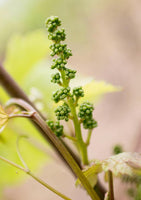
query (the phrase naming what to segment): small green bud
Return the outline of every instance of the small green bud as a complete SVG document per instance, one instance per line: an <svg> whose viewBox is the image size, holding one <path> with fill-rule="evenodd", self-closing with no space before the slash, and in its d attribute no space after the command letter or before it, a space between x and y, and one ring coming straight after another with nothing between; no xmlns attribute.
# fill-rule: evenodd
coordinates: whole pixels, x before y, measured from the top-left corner
<svg viewBox="0 0 141 200"><path fill-rule="evenodd" d="M76 70L72 70L67 68L65 70L65 75L66 79L71 79L75 78Z"/></svg>
<svg viewBox="0 0 141 200"><path fill-rule="evenodd" d="M113 154L117 155L118 154L123 152L123 150L122 146L117 144L117 145L114 146L113 150Z"/></svg>
<svg viewBox="0 0 141 200"><path fill-rule="evenodd" d="M51 65L51 69L53 69L58 68L56 69L61 70L65 69L65 64L66 66L67 61L59 57L60 58L54 59L53 60L53 64Z"/></svg>
<svg viewBox="0 0 141 200"><path fill-rule="evenodd" d="M68 116L69 118L69 114L71 110L70 109L68 105L69 104L64 103L63 105L58 107L55 111L55 113L57 117L58 120L63 120L68 121L69 120Z"/></svg>
<svg viewBox="0 0 141 200"><path fill-rule="evenodd" d="M47 124L50 128L56 135L58 137L62 136L63 134L63 126L62 124L61 126L59 121L55 122L51 121L47 121Z"/></svg>
<svg viewBox="0 0 141 200"><path fill-rule="evenodd" d="M83 121L83 125L84 129L92 129L97 127L97 122L92 118L88 119L86 119Z"/></svg>
<svg viewBox="0 0 141 200"><path fill-rule="evenodd" d="M83 97L84 95L84 89L83 91L82 87L75 87L73 90L73 95L75 95L77 97ZM86 114L90 114L90 110L86 109Z"/></svg>
<svg viewBox="0 0 141 200"><path fill-rule="evenodd" d="M47 18L45 22L46 26L46 27L49 33L50 32L51 33L55 31L57 27L61 25L61 22L57 16L52 16L48 18Z"/></svg>
<svg viewBox="0 0 141 200"><path fill-rule="evenodd" d="M59 137L63 135L63 125L60 125L60 122L58 121L56 122L55 123L55 133L57 137Z"/></svg>
<svg viewBox="0 0 141 200"><path fill-rule="evenodd" d="M48 126L49 126L52 131L54 131L55 130L54 123L53 121L49 120L47 121L46 121Z"/></svg>
<svg viewBox="0 0 141 200"><path fill-rule="evenodd" d="M51 56L58 55L62 54L60 55L62 55L64 59L68 59L71 55L72 56L71 50L69 49L68 49L66 44L57 44L59 43L55 44L57 43L53 44L50 46L50 48L52 51Z"/></svg>
<svg viewBox="0 0 141 200"><path fill-rule="evenodd" d="M65 30L63 29L59 30L57 30L52 33L52 32L49 33L48 38L50 40L54 40L52 41L59 43L57 42L64 41L66 38Z"/></svg>
<svg viewBox="0 0 141 200"><path fill-rule="evenodd" d="M59 73L55 73L57 74L53 74L52 77L51 82L59 84L61 83L60 79L61 77Z"/></svg>
<svg viewBox="0 0 141 200"><path fill-rule="evenodd" d="M92 104L88 102L85 102L81 104L79 108L79 111L78 116L82 119L88 119L92 118L92 113L94 109L93 105Z"/></svg>
<svg viewBox="0 0 141 200"><path fill-rule="evenodd" d="M68 95L69 97L70 87L66 87L68 88L62 88L59 90L57 90L57 91L53 93L53 99L56 103L59 102L59 101L65 99Z"/></svg>

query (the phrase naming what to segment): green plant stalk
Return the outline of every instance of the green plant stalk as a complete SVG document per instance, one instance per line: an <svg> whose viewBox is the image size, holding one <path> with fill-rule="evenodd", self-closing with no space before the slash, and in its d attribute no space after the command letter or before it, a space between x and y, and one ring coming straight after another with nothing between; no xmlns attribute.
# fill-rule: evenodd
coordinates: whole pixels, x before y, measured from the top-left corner
<svg viewBox="0 0 141 200"><path fill-rule="evenodd" d="M14 167L26 173L27 173L27 169L26 169L19 165L1 156L0 155L0 160L4 161L5 163L9 164Z"/></svg>
<svg viewBox="0 0 141 200"><path fill-rule="evenodd" d="M77 141L77 145L82 159L82 163L85 165L88 165L89 163L88 158L87 147L83 140L81 130L80 124L76 113L76 108L73 103L72 99L70 99L72 98L68 99L68 103L70 107L72 115L73 115L73 120L75 131Z"/></svg>
<svg viewBox="0 0 141 200"><path fill-rule="evenodd" d="M20 159L22 163L26 170L27 168L28 170L28 167L26 163L21 155L19 148L19 143L20 139L26 138L27 140L28 136L24 135L19 135L17 138L16 145L17 153L19 157L19 159Z"/></svg>
<svg viewBox="0 0 141 200"><path fill-rule="evenodd" d="M74 142L76 142L76 138L73 137L69 135L63 134L63 136L73 141Z"/></svg>
<svg viewBox="0 0 141 200"><path fill-rule="evenodd" d="M10 106L10 105L15 104L28 111L31 112L31 111L36 112L31 118L44 132L46 135L47 133L50 139L62 155L68 164L71 168L73 172L74 172L81 182L84 188L85 188L92 200L100 200L100 199L94 190L91 186L89 182L82 172L81 170L73 158L65 147L61 142L55 135L47 126L45 121L44 121L33 107L23 100L19 99L10 99L8 103L6 104Z"/></svg>
<svg viewBox="0 0 141 200"><path fill-rule="evenodd" d="M30 171L26 173L29 175L35 180L44 186L48 189L50 190L54 193L66 200L71 200L71 199L67 197L63 194L59 192L55 189L46 183L41 179L37 177L32 173Z"/></svg>
<svg viewBox="0 0 141 200"><path fill-rule="evenodd" d="M76 141L78 148L79 151L82 159L82 163L85 165L88 165L89 163L88 159L87 146L84 142L82 137L81 128L78 118L76 111L76 106L75 106L73 101L71 97L69 97L68 96L67 101L71 110L71 113L73 117L72 121L73 119L74 126L76 137ZM64 87L68 87L68 82L65 78L65 72L63 71L61 71L61 73L63 84Z"/></svg>
<svg viewBox="0 0 141 200"><path fill-rule="evenodd" d="M28 169L26 169L22 167L19 165L18 165L15 163L1 156L0 155L0 160L1 160L20 170L24 172L30 176L35 180L44 186L48 189L62 198L66 200L71 200L71 199L67 197L63 194L58 191L46 183L41 179L37 177Z"/></svg>
<svg viewBox="0 0 141 200"><path fill-rule="evenodd" d="M0 62L0 84L5 90L11 97L16 98L22 99L30 104L34 109L34 110L38 112L38 113L42 118L42 119L46 120L46 119L42 113L40 113L33 103L30 101L28 97L21 88L9 74L2 65ZM72 170L70 166L64 159L61 153L60 152L53 143L50 139L47 133L45 133L41 130L37 124L32 121L35 127L45 139L45 140L51 144L58 156L68 167L73 173L75 176L75 174ZM80 167L80 161L78 157L75 154L64 141L61 141L65 146L71 154Z"/></svg>
<svg viewBox="0 0 141 200"><path fill-rule="evenodd" d="M88 136L85 144L88 146L90 143L90 141L92 133L92 129L91 128L88 132Z"/></svg>
<svg viewBox="0 0 141 200"><path fill-rule="evenodd" d="M0 83L5 90L11 97L18 98L22 99L30 104L32 108L35 108L34 111L36 110L41 117L45 120L44 116L38 111L34 104L32 104L27 96L20 87L8 73L4 68L0 62ZM70 169L74 176L78 176L78 174L73 170L71 165L67 162L63 155L58 149L54 143L50 138L49 135L50 135L49 132L44 132L38 125L38 124L33 121L32 121L35 127L39 132L52 146L59 157L64 163ZM71 154L73 158L75 163L79 169L79 171L81 167L80 165L80 161L78 157L72 151L63 141L61 141L63 144ZM99 188L104 197L104 195L106 192L105 188L100 184L98 186ZM99 200L99 198L96 194L95 200ZM86 186L84 186L84 187L87 191ZM25 107L24 109L26 109ZM94 192L95 194L95 191Z"/></svg>
<svg viewBox="0 0 141 200"><path fill-rule="evenodd" d="M62 70L60 70L61 75L63 83L63 87L68 87L69 83L69 81L65 79L65 72Z"/></svg>

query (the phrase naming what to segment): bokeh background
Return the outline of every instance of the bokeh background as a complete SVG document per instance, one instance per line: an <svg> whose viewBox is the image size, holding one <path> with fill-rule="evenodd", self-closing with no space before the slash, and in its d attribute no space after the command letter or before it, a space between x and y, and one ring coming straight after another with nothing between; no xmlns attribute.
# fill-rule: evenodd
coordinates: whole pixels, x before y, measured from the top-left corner
<svg viewBox="0 0 141 200"><path fill-rule="evenodd" d="M89 148L89 154L91 159L96 158L103 159L111 155L113 146L118 143L122 144L125 151L140 151L141 137L141 59L141 1L137 0L120 0L116 1L112 0L63 0L26 0L22 1L14 0L0 0L0 22L1 26L0 35L0 54L1 62L5 57L6 46L10 37L16 33L25 33L39 29L45 29L44 24L46 17L53 15L59 16L62 20L67 33L67 41L73 52L73 56L70 60L70 64L77 70L86 75L93 77L97 80L104 80L114 85L122 87L123 91L107 95L101 101L96 107L95 113L99 126L95 131L92 138L91 144ZM49 183L75 200L81 199L84 200L89 199L82 189L76 189L74 185L74 179L66 168L61 163L57 164L53 161L44 166L40 175ZM4 200L35 200L44 199L54 200L60 199L29 178L23 184L5 188L4 195ZM116 187L116 199L130 199L125 194L124 187L120 187L120 184L117 180Z"/></svg>

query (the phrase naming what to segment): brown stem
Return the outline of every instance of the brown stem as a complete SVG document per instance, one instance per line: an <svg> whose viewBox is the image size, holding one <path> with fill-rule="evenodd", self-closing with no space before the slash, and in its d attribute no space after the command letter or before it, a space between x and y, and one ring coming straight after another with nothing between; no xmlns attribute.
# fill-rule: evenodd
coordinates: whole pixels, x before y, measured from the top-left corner
<svg viewBox="0 0 141 200"><path fill-rule="evenodd" d="M106 193L106 189L105 188L101 183L99 179L98 179L97 183L94 188L94 189L100 198L102 200L104 199Z"/></svg>
<svg viewBox="0 0 141 200"><path fill-rule="evenodd" d="M19 86L8 73L4 68L0 62L0 83L7 93L12 97L19 98L24 100L30 104L40 115L44 120L45 120L44 116L39 112L35 106L29 99L27 96ZM71 169L69 165L66 162L58 150L52 142L48 136L49 135L46 135L42 129L33 122L34 125L40 132L44 137L52 146L57 154L61 159L64 163L65 164ZM80 162L80 160L70 148L64 141L61 141L67 149L71 154L81 169L82 169ZM102 186L100 184L99 187L101 191ZM103 196L106 191L103 189ZM73 174L75 175L74 172Z"/></svg>
<svg viewBox="0 0 141 200"><path fill-rule="evenodd" d="M56 147L62 155L72 170L74 174L78 177L81 182L83 186L86 190L90 196L92 200L100 200L98 196L91 186L89 182L82 172L81 170L71 155L65 147L52 131L49 129L45 122L36 111L33 107L23 100L21 99L10 99L8 103L6 104L10 105L14 104L19 106L29 112L35 112L35 114L31 116L31 119L42 129L45 134L48 134L48 136L52 142Z"/></svg>
<svg viewBox="0 0 141 200"><path fill-rule="evenodd" d="M18 98L22 99L29 103L40 115L42 118L42 119L46 120L44 116L38 110L35 106L29 99L28 97L19 86L8 73L0 63L0 83L5 90L11 97ZM52 142L48 136L48 135L43 132L40 127L36 125L37 124L33 122L34 126L38 129L43 136L52 146L59 157L63 160L66 165L70 168L58 150ZM80 160L70 148L64 141L61 141L65 146L71 154L75 160L78 164L80 167Z"/></svg>
<svg viewBox="0 0 141 200"><path fill-rule="evenodd" d="M113 181L113 175L111 171L109 169L108 174L108 178L109 190L109 194L110 200L114 200L114 194Z"/></svg>
<svg viewBox="0 0 141 200"><path fill-rule="evenodd" d="M7 72L2 65L1 63L0 66L0 83L5 90L11 97L19 98L23 99L35 108L35 107L32 102L31 102L27 96L23 91Z"/></svg>

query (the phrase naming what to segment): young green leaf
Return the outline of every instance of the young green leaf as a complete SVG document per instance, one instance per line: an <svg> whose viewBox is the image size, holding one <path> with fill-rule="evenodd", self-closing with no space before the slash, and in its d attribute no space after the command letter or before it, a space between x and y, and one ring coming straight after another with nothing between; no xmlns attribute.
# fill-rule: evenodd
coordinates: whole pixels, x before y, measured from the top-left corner
<svg viewBox="0 0 141 200"><path fill-rule="evenodd" d="M96 164L91 167L89 167L83 171L84 174L88 180L92 187L94 187L96 185L97 181L97 174L101 172L102 172L102 170L101 163L97 162ZM78 178L75 184L77 186L82 184L80 182Z"/></svg>
<svg viewBox="0 0 141 200"><path fill-rule="evenodd" d="M85 96L84 97L80 99L80 103L87 100L93 103L98 101L103 95L108 93L120 91L122 89L119 87L117 87L107 83L103 81L99 81L93 80L92 81L83 86Z"/></svg>
<svg viewBox="0 0 141 200"><path fill-rule="evenodd" d="M117 177L121 177L125 175L132 177L133 177L136 175L141 175L141 154L139 153L123 152L125 153L120 153L120 154L109 157L109 158L102 161L95 160L93 165L85 170L84 173L87 178L92 186L93 186L96 184L97 178L97 174L102 172L103 170L105 173L105 179L107 182L107 172L110 170L116 178ZM79 180L77 180L75 185L79 185L80 184Z"/></svg>
<svg viewBox="0 0 141 200"><path fill-rule="evenodd" d="M49 40L48 40L45 32L40 30L36 30L36 31L31 32L24 35L16 34L18 35L13 35L8 44L6 52L6 58L4 64L4 65L6 68L15 79L19 82L23 81L26 74L28 74L28 73L35 64L47 56L49 52Z"/></svg>

